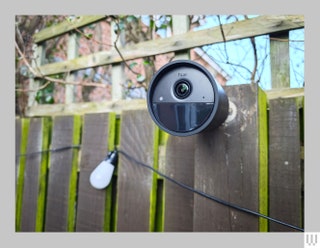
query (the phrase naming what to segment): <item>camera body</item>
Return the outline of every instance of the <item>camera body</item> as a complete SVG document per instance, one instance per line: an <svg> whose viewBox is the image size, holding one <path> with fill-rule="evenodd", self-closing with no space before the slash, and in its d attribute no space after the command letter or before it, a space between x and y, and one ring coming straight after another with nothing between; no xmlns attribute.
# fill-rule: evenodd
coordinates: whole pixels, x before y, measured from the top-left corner
<svg viewBox="0 0 320 248"><path fill-rule="evenodd" d="M153 120L161 129L170 134L176 136L188 136L210 129L218 127L224 122L228 115L229 107L228 97L221 85L217 84L210 72L203 66L191 60L177 60L168 63L161 68L157 72L153 77L150 83L147 96L147 104L149 112Z"/></svg>

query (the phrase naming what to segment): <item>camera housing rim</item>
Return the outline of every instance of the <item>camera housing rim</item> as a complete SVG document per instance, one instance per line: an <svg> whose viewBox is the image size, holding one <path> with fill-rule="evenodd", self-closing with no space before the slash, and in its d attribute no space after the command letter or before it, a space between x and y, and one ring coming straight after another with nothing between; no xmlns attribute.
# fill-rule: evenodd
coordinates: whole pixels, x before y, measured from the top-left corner
<svg viewBox="0 0 320 248"><path fill-rule="evenodd" d="M147 94L147 104L148 110L152 119L159 127L159 128L168 133L175 136L188 136L196 134L206 130L215 128L219 126L224 122L228 115L229 105L227 96L221 85L217 83L211 73L203 66L191 60L174 60L164 65L155 73L150 82ZM212 90L207 98L198 94L192 95L195 87L195 82L193 82L181 71L181 78L170 84L172 90L166 94L174 99L172 103L177 105L188 104L190 99L195 97L199 99L199 102L206 102L213 103L213 107L205 121L202 124L191 130L185 130L181 131L173 130L164 125L162 121L160 121L153 106L159 100L155 101L154 98L158 85L164 77L166 75L170 73L174 70L179 74L179 68L189 68L196 71L201 74L201 77L205 77L210 82L210 86ZM176 95L175 88L180 81L187 81L190 85L190 89L186 97L180 97ZM168 118L173 118L175 117L168 116Z"/></svg>

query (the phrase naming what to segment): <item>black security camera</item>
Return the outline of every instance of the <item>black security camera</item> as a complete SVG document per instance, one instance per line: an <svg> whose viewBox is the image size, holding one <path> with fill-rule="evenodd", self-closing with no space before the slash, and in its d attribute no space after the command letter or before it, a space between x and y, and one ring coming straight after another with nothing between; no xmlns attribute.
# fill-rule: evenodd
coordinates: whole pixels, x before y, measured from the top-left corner
<svg viewBox="0 0 320 248"><path fill-rule="evenodd" d="M210 72L203 66L191 60L177 60L168 63L158 70L151 80L148 91L147 98L147 104L149 112L154 122L163 130L171 135L180 136L188 136L210 129L220 126L226 119L228 115L229 105L228 98L224 90L221 85L217 84Z"/></svg>

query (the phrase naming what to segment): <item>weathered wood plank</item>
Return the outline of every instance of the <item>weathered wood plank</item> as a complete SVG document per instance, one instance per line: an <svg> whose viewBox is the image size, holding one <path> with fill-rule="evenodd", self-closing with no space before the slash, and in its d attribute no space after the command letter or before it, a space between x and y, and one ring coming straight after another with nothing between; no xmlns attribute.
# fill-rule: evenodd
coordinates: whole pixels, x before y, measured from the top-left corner
<svg viewBox="0 0 320 248"><path fill-rule="evenodd" d="M28 107L26 111L26 115L30 117L35 116L45 116L66 115L91 113L106 112L115 112L119 114L124 110L143 109L147 108L146 104L146 100L142 99L135 99L133 100L117 100L113 101L93 102L78 103L64 104L45 104L34 106ZM267 100L277 98L281 98L296 97L302 102L304 95L304 88L285 88L283 89L275 89L264 91L267 95Z"/></svg>
<svg viewBox="0 0 320 248"><path fill-rule="evenodd" d="M274 99L270 101L269 106L269 162L269 184L270 190L269 194L270 204L270 216L278 219L295 226L302 227L302 221L303 217L302 208L302 182L303 176L301 168L300 153L300 128L299 109L295 98L287 99ZM270 231L280 231L285 232L294 230L275 223L270 223Z"/></svg>
<svg viewBox="0 0 320 248"><path fill-rule="evenodd" d="M76 58L78 55L79 46L78 43L78 34L76 33L72 33L74 34L70 34L69 37L67 45L67 56L68 60ZM65 103L71 103L75 101L75 94L76 94L74 85L67 84L66 86L65 84ZM71 82L75 81L75 77L74 73L70 73L72 74L68 74L66 78L66 81Z"/></svg>
<svg viewBox="0 0 320 248"><path fill-rule="evenodd" d="M26 118L21 118L23 119L18 118L17 120L16 118L16 189L16 226L16 231L20 231L21 229L21 217L22 209L23 191L24 179L24 175L26 160L26 156L25 156L27 148L28 131L29 127L30 119Z"/></svg>
<svg viewBox="0 0 320 248"><path fill-rule="evenodd" d="M118 186L117 209L117 231L122 232L132 231L135 232L145 232L152 231L154 224L154 206L153 199L155 179L152 172L146 168L140 166L136 164L120 154L118 170ZM120 149L133 157L137 160L152 166L154 161L154 154L156 150L153 146L157 143L156 138L155 127L151 119L147 110L137 110L135 111L126 111L122 113L120 141Z"/></svg>
<svg viewBox="0 0 320 248"><path fill-rule="evenodd" d="M48 189L46 205L46 216L45 231L56 231L60 232L67 231L74 231L75 214L74 209L76 198L77 170L78 148L69 148L72 146L79 145L80 139L80 118L77 116L63 116L53 118L53 125L51 149L60 149L66 147L70 147L67 149L50 153L49 173L48 182Z"/></svg>
<svg viewBox="0 0 320 248"><path fill-rule="evenodd" d="M25 114L30 117L39 116L45 116L66 115L70 115L74 114L81 115L89 113L114 112L118 114L125 110L143 109L147 109L146 100L144 99L135 99L131 100L118 100L114 101L92 102L79 103L63 104L45 104L34 106L29 106Z"/></svg>
<svg viewBox="0 0 320 248"><path fill-rule="evenodd" d="M231 112L225 124L217 129L197 135L195 146L195 188L226 201L254 211L259 211L259 185L260 176L260 156L267 156L267 154L261 154L260 150L259 133L259 111L266 111L266 106L259 106L258 101L259 88L255 85L238 85L240 86L225 87L230 103ZM194 201L194 231L259 231L259 218L239 211L209 200L200 196L196 195Z"/></svg>
<svg viewBox="0 0 320 248"><path fill-rule="evenodd" d="M114 139L114 134L112 134L113 127L115 124L115 115L112 113L99 113L97 114L88 114L84 115L84 119L82 139L82 143L79 180L78 193L78 202L77 209L76 230L78 232L98 232L111 230L109 225L112 213L106 211L108 205L111 200L111 195L107 193L109 190L98 190L92 187L89 181L90 174L103 159L104 161L109 149L113 149L110 145L109 139Z"/></svg>
<svg viewBox="0 0 320 248"><path fill-rule="evenodd" d="M17 185L19 172L20 156L19 156L21 148L22 130L22 121L20 118L16 118L15 123L15 152L16 156L15 161L15 184L17 188Z"/></svg>
<svg viewBox="0 0 320 248"><path fill-rule="evenodd" d="M107 17L104 15L89 15L87 16L76 16L73 18L64 21L58 24L44 29L40 31L33 36L34 40L35 43L39 43L44 41L66 33L80 27L85 26L98 21L105 19Z"/></svg>
<svg viewBox="0 0 320 248"><path fill-rule="evenodd" d="M59 73L72 71L86 68L122 62L123 59L128 60L172 52L176 52L200 46L251 37L283 31L296 29L304 27L304 17L300 15L279 16L275 15L268 15L223 25L224 33L224 37L222 36L220 27L216 27L208 29L196 31L192 31L182 34L172 36L168 38L148 41L132 45L119 49L122 56L115 50L109 51L104 51L63 62L48 64L42 66L38 68L42 75L46 76Z"/></svg>
<svg viewBox="0 0 320 248"><path fill-rule="evenodd" d="M270 34L270 53L271 75L271 80L272 88L290 88L290 67L289 44L289 31L285 31L278 34Z"/></svg>
<svg viewBox="0 0 320 248"><path fill-rule="evenodd" d="M164 180L164 187L164 230L166 232L176 231L183 232L189 232L193 230L193 212L194 194L191 192L186 190L171 182ZM186 185L193 187L194 183L194 140L195 140L194 136L184 137L169 136L166 146L165 174Z"/></svg>
<svg viewBox="0 0 320 248"><path fill-rule="evenodd" d="M37 90L40 86L40 80L32 77L29 80L29 90L30 90L28 94L28 106L32 106L37 105L36 98L37 94ZM31 65L33 68L37 68L43 64L45 53L45 46L43 45L33 45L33 52L34 50L33 57L36 58L32 60L32 64ZM35 70L36 72L38 71L36 70Z"/></svg>
<svg viewBox="0 0 320 248"><path fill-rule="evenodd" d="M26 161L24 173L23 198L21 213L21 227L20 231L28 232L43 231L45 206L44 206L46 186L47 163L48 157L47 152L41 152L48 149L49 120L44 118L32 118L30 122L26 155Z"/></svg>
<svg viewBox="0 0 320 248"><path fill-rule="evenodd" d="M282 98L296 98L298 102L299 106L302 106L304 97L304 88L274 88L276 89L266 90L265 92L267 96L267 100L270 101L271 99Z"/></svg>
<svg viewBox="0 0 320 248"><path fill-rule="evenodd" d="M187 33L189 31L190 27L189 23L189 19L187 15L173 15L172 18L172 27L173 35L178 35ZM174 58L175 60L182 59L189 59L190 57L189 51L188 50L182 51L184 50L175 52L175 56Z"/></svg>

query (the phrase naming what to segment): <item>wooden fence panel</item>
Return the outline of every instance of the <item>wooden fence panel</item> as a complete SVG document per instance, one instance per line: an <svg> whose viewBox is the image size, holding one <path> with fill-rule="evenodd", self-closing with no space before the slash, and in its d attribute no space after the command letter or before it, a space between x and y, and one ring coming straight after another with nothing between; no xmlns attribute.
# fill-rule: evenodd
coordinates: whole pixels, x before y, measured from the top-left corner
<svg viewBox="0 0 320 248"><path fill-rule="evenodd" d="M298 103L296 98L280 99L274 99L269 101L269 159L269 181L270 192L269 196L270 202L270 209L269 213L271 217L278 219L295 226L302 227L303 212L302 211L302 186L303 174L301 169L300 150L300 129L299 108ZM287 232L293 230L289 228L276 223L270 223L270 231L280 231Z"/></svg>
<svg viewBox="0 0 320 248"><path fill-rule="evenodd" d="M266 106L259 105L259 88L255 85L241 85L239 86L226 87L226 92L231 103L230 106L233 112L225 124L219 128L212 131L199 134L196 138L195 149L195 188L223 200L255 211L259 211L259 176L260 156L267 156L267 154L261 154L259 147L260 146L259 127L260 123L267 120L259 120L259 111L266 111ZM259 218L227 207L196 194L194 208L194 231L259 231Z"/></svg>
<svg viewBox="0 0 320 248"><path fill-rule="evenodd" d="M43 231L43 223L45 208L45 198L46 184L47 166L48 156L47 152L42 152L48 150L49 124L48 125L49 120L45 118L32 118L30 122L27 145L26 156L26 161L24 173L23 193L22 198L20 231L26 232Z"/></svg>
<svg viewBox="0 0 320 248"><path fill-rule="evenodd" d="M50 158L48 184L48 189L46 205L45 231L74 231L75 212L74 205L75 207L76 196L78 156L78 149L72 149L70 146L79 145L80 139L80 116L59 116L54 118L53 119L53 124L51 148L54 151L50 153ZM58 150L65 147L70 147L63 150Z"/></svg>
<svg viewBox="0 0 320 248"><path fill-rule="evenodd" d="M86 68L118 63L124 60L129 61L129 60L173 52L177 52L207 45L230 41L268 34L288 30L298 29L304 27L304 19L303 15L296 15L278 16L267 15L263 16L260 16L246 20L225 24L223 26L224 35L222 35L220 26L202 30L188 32L166 38L152 40L130 45L120 49L121 55L115 50L107 51L103 51L80 57L74 60L60 62L42 65L38 69L44 76L84 69ZM37 36L43 35L39 32ZM40 32L47 32L46 29Z"/></svg>
<svg viewBox="0 0 320 248"><path fill-rule="evenodd" d="M109 149L114 149L109 145L114 137L113 131L114 133L115 117L113 113L100 113L98 114L88 114L84 115L82 141L79 182L78 191L77 219L76 222L76 231L81 232L95 232L110 231L110 225L111 213L107 210L112 199L108 190L98 190L92 187L89 181L90 174L96 167L107 155Z"/></svg>
<svg viewBox="0 0 320 248"><path fill-rule="evenodd" d="M188 232L193 230L193 211L194 195L193 193L174 184L165 180L164 183L164 200L165 204L164 215L165 213L164 222L164 230L169 232L174 231ZM169 136L166 146L166 157L165 174L193 188L194 182L194 140L195 140L194 136L186 137L181 137Z"/></svg>
<svg viewBox="0 0 320 248"><path fill-rule="evenodd" d="M155 192L156 178L151 171L146 168L139 166L120 154L118 170L118 189L117 212L117 231L124 232L130 231L137 232L145 232L152 231L154 227L155 209ZM132 156L137 160L152 166L154 163L154 158L157 147L158 132L153 123L147 110L138 110L134 111L126 111L122 112L120 139L120 149Z"/></svg>
<svg viewBox="0 0 320 248"><path fill-rule="evenodd" d="M295 226L303 227L303 167L300 156L301 142L303 131L300 98L294 97L287 98L269 99L269 124L267 120L267 103L264 92L256 85L225 86L230 104L230 114L225 123L217 129L188 137L178 137L162 134L152 121L146 109L122 111L120 115L120 126L116 126L116 117L114 113L84 114L82 129L80 116L59 116L53 118L52 134L50 139L51 122L49 118L36 118L16 120L16 230L25 232L44 231L109 232L138 232L161 231L171 232L262 231L294 231L281 225L219 204L180 187L132 161L121 152L125 152L137 160L156 168L161 167L160 171L184 184L231 203L267 215ZM119 162L111 183L105 190L96 190L89 184L89 178L92 171L105 157L108 151L113 150L116 142L120 144ZM79 150L71 149L55 152L56 149L79 144L82 135L80 163L77 160ZM159 142L162 145L159 158ZM51 151L49 159L49 140Z"/></svg>

